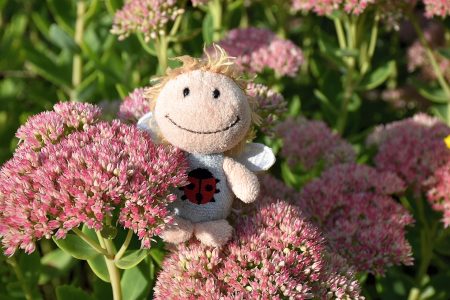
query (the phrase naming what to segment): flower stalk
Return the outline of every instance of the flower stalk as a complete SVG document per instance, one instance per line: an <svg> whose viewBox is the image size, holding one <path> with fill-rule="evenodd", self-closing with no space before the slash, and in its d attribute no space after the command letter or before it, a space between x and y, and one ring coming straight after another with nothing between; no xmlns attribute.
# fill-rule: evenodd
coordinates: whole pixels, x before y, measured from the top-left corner
<svg viewBox="0 0 450 300"><path fill-rule="evenodd" d="M15 258L16 257L11 257L6 260L7 262L12 268L16 276L25 295L25 299L28 300L32 300L33 298L31 290L20 267L17 262Z"/></svg>
<svg viewBox="0 0 450 300"><path fill-rule="evenodd" d="M77 89L81 83L82 79L82 67L83 67L81 54L77 53L73 55L72 72L72 88L70 92L70 97L72 101L79 101ZM85 21L86 3L82 0L78 0L76 5L77 9L77 16L75 26L75 31L74 40L77 45L81 47L83 40Z"/></svg>
<svg viewBox="0 0 450 300"><path fill-rule="evenodd" d="M109 276L114 300L123 300L121 285L121 277L120 272L115 263L114 259L115 255L115 251L113 243L110 239L103 238L100 232L96 230L97 237L101 246L105 248L108 254L105 258L105 260Z"/></svg>

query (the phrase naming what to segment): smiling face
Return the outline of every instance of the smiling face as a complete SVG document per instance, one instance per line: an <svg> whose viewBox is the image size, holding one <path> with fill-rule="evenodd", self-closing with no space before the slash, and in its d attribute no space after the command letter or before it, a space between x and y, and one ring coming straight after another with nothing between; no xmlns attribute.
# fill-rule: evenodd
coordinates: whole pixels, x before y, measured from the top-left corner
<svg viewBox="0 0 450 300"><path fill-rule="evenodd" d="M167 82L161 90L156 100L156 105L154 111L156 121L165 139L172 144L188 152L205 154L212 153L220 153L231 149L244 139L250 127L251 121L251 110L246 96L239 86L230 78L224 75L207 71L196 70L182 74Z"/></svg>

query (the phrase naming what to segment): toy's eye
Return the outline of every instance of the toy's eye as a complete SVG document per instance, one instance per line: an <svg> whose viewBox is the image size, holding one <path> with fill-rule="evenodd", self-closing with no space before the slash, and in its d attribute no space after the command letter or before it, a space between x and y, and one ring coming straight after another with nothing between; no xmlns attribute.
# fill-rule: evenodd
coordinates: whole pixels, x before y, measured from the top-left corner
<svg viewBox="0 0 450 300"><path fill-rule="evenodd" d="M218 89L214 89L213 94L213 96L215 99L219 98L220 94L220 91Z"/></svg>
<svg viewBox="0 0 450 300"><path fill-rule="evenodd" d="M189 95L190 91L191 90L187 87L185 88L184 88L183 92L183 96L186 97Z"/></svg>

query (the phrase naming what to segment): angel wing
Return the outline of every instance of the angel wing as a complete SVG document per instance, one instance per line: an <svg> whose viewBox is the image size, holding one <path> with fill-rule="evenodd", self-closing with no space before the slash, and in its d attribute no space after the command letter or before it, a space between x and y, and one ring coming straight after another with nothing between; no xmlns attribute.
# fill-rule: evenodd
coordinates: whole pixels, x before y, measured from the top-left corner
<svg viewBox="0 0 450 300"><path fill-rule="evenodd" d="M160 131L152 112L148 112L138 120L137 125L138 128L149 133L152 139L155 143L159 143L161 142L161 138Z"/></svg>
<svg viewBox="0 0 450 300"><path fill-rule="evenodd" d="M250 171L255 172L259 172L268 170L275 163L276 159L274 154L271 148L265 145L258 143L247 143L243 151L234 158L239 162L246 166Z"/></svg>

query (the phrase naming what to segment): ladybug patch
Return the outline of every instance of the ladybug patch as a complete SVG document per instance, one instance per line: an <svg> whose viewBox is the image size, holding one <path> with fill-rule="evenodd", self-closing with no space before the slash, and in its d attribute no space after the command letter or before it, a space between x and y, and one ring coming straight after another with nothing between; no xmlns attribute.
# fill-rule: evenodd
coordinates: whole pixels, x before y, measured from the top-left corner
<svg viewBox="0 0 450 300"><path fill-rule="evenodd" d="M220 180L216 179L209 170L202 168L198 168L193 170L188 173L188 178L189 184L185 186L180 188L180 190L184 191L184 195L180 198L183 200L188 200L193 203L198 205L202 204L206 204L210 202L215 202L214 195L221 191L215 187Z"/></svg>

